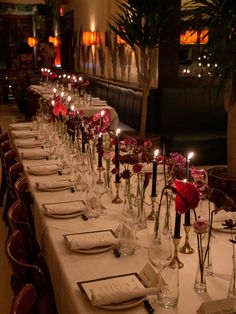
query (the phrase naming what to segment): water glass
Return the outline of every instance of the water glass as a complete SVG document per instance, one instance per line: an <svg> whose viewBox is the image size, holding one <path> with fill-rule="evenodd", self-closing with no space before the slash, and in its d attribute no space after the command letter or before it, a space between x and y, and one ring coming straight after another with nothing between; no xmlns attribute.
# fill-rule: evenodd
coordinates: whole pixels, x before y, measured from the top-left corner
<svg viewBox="0 0 236 314"><path fill-rule="evenodd" d="M164 309L170 309L176 307L178 302L179 292L179 271L177 262L175 263L171 263L171 266L169 265L161 269L158 274L157 298L157 301L160 306Z"/></svg>

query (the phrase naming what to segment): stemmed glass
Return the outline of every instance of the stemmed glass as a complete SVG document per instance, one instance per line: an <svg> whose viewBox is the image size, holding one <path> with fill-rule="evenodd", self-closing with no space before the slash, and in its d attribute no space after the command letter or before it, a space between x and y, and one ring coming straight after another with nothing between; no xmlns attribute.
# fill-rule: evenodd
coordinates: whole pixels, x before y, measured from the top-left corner
<svg viewBox="0 0 236 314"><path fill-rule="evenodd" d="M169 264L172 258L172 241L170 232L165 234L161 234L161 236L160 237L156 237L152 234L151 237L149 244L148 253L148 258L150 262L158 272Z"/></svg>

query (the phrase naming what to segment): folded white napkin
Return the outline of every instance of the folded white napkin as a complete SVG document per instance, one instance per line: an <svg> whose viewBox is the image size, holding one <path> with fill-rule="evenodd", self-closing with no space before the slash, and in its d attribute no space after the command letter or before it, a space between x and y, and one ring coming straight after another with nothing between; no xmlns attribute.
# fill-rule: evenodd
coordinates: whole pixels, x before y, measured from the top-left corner
<svg viewBox="0 0 236 314"><path fill-rule="evenodd" d="M83 203L80 201L76 201L78 202L63 203L45 204L43 208L44 213L47 214L60 215L67 214L71 214L81 212L83 211Z"/></svg>
<svg viewBox="0 0 236 314"><path fill-rule="evenodd" d="M42 143L38 140L31 138L29 139L20 139L16 140L16 146L20 147L21 148L34 148L41 147L42 145Z"/></svg>
<svg viewBox="0 0 236 314"><path fill-rule="evenodd" d="M231 219L236 222L236 212L227 212L223 210L220 210L218 213L213 216L213 221L216 222L224 222L226 220Z"/></svg>
<svg viewBox="0 0 236 314"><path fill-rule="evenodd" d="M73 238L69 241L69 245L70 249L74 250L83 249L89 249L97 247L104 247L113 245L118 244L119 240L114 238L111 239L93 238L79 239Z"/></svg>
<svg viewBox="0 0 236 314"><path fill-rule="evenodd" d="M30 174L37 175L48 175L57 173L61 168L57 165L56 164L52 165L46 165L34 166L30 166L28 167L28 171Z"/></svg>
<svg viewBox="0 0 236 314"><path fill-rule="evenodd" d="M49 153L48 151L43 149L39 149L35 148L36 149L22 151L21 154L22 158L25 159L32 159L36 160L40 159L44 159L48 157L49 157Z"/></svg>
<svg viewBox="0 0 236 314"><path fill-rule="evenodd" d="M24 122L20 123L14 123L9 125L10 128L14 130L19 130L30 129L34 127L35 125L36 127L36 124L32 122Z"/></svg>
<svg viewBox="0 0 236 314"><path fill-rule="evenodd" d="M53 191L53 190L57 191L57 190L69 188L73 186L73 182L71 180L65 179L63 180L45 181L37 182L35 183L37 188L40 190L45 191Z"/></svg>
<svg viewBox="0 0 236 314"><path fill-rule="evenodd" d="M152 295L157 293L157 289L155 288L143 288L139 287L133 288L134 287L129 288L127 286L123 288L121 287L117 289L112 289L111 291L108 289L99 289L99 291L95 293L92 290L91 299L91 303L94 305L106 305L115 303L119 303L131 300L136 298L148 296L146 295Z"/></svg>
<svg viewBox="0 0 236 314"><path fill-rule="evenodd" d="M12 132L13 136L17 138L34 138L36 135L37 134L33 131L29 130L16 130Z"/></svg>

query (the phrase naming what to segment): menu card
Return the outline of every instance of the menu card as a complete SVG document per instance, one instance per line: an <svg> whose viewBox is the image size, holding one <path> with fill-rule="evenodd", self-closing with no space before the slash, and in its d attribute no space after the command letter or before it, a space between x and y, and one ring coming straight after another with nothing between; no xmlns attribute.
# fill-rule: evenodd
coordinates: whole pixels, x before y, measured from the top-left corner
<svg viewBox="0 0 236 314"><path fill-rule="evenodd" d="M130 274L125 274L116 276L101 278L95 280L80 282L77 283L82 293L83 293L87 296L90 301L92 301L92 297L93 295L97 295L106 294L107 296L116 294L117 292L122 290L126 292L129 292L134 291L138 289L145 289L145 286L141 279L138 275L137 273L132 273Z"/></svg>

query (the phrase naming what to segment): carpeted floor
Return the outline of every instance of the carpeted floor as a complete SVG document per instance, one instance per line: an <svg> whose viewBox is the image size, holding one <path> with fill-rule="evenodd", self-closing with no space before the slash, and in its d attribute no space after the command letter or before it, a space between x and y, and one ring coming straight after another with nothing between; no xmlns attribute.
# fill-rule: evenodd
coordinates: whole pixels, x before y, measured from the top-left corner
<svg viewBox="0 0 236 314"><path fill-rule="evenodd" d="M7 237L8 228L5 225L0 216L0 314L9 314L11 304L13 296L11 291L10 284L10 280L11 270L5 255L5 241ZM24 121L24 116L20 114L16 105L14 104L0 104L0 125L2 128L3 132L6 131L9 123L13 122ZM2 217L2 208L0 208L1 214Z"/></svg>

